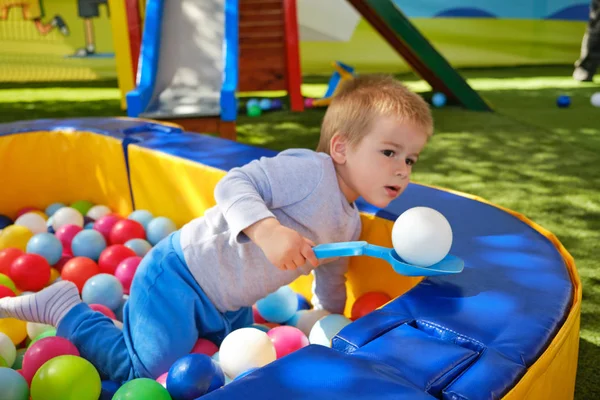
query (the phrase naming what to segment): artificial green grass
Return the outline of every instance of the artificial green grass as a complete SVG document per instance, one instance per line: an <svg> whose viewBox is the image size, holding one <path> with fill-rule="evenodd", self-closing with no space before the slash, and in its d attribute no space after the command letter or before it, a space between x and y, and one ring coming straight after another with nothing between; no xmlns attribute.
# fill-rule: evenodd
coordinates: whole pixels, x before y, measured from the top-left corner
<svg viewBox="0 0 600 400"><path fill-rule="evenodd" d="M589 100L593 92L600 91L599 85L576 83L570 77L571 69L564 67L546 67L462 71L470 82L496 108L494 113L472 112L453 107L433 110L437 130L414 170L413 181L440 186L480 196L497 204L522 213L556 235L574 257L583 283L580 355L576 387L576 399L591 399L600 397L596 366L600 364L600 262L595 258L600 244L600 173L597 165L600 160L600 108L591 107ZM118 90L104 84L99 88L88 87L84 90L67 89L69 93L15 86L0 91L0 123L21 119L125 115L119 108ZM238 141L280 150L291 147L315 148L324 109L312 109L303 113L273 112L254 119L241 115L238 122ZM307 78L306 92L322 93L328 78ZM565 109L556 108L555 102L558 95L567 93L572 97L572 107ZM426 85L409 75L399 77L416 91L427 90Z"/></svg>

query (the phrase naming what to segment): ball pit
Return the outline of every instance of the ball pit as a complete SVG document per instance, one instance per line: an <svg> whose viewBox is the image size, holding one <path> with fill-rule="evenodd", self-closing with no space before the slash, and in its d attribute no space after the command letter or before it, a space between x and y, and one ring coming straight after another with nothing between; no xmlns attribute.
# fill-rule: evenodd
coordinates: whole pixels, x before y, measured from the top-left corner
<svg viewBox="0 0 600 400"><path fill-rule="evenodd" d="M319 321L330 315L339 325L329 323L328 334L311 343L325 345L345 317L331 314L323 310L314 310L307 299L286 285L258 301L253 307L254 324L232 331L219 345L200 337L187 356L181 358L157 379L137 378L121 385L111 381L101 381L99 373L89 361L82 358L76 346L64 338L56 336L56 329L52 326L9 319L0 319L0 365L0 379L9 382L11 392L28 399L121 399L138 398L169 399L194 399L233 381L242 379L253 371L311 344L308 336ZM112 319L118 327L122 324L122 311L133 277L142 259L157 243L176 229L174 222L145 210L136 210L126 217L113 213L109 207L80 200L69 205L58 202L48 205L43 211L30 207L21 209L19 218L28 226L16 226L8 216L0 221L9 221L0 235L0 297L27 295L42 289L58 279L74 282L83 300L94 310Z"/></svg>

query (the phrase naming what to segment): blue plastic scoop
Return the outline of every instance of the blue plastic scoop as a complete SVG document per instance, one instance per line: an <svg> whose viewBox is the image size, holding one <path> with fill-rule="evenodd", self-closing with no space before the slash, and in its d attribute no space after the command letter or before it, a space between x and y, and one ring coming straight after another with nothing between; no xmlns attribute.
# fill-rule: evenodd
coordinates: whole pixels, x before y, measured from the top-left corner
<svg viewBox="0 0 600 400"><path fill-rule="evenodd" d="M397 273L407 276L432 276L461 273L464 267L464 261L457 257L449 254L439 262L429 267L421 267L404 262L397 254L394 249L381 246L368 244L366 241L354 241L352 242L345 242L322 244L313 247L313 251L318 259L322 259L335 257L358 256L364 255L383 259L388 262Z"/></svg>

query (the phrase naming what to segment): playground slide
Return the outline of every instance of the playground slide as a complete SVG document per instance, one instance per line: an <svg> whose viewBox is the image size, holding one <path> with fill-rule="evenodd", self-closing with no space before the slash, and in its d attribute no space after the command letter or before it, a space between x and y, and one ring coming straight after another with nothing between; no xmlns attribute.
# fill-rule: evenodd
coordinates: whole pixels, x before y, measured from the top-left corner
<svg viewBox="0 0 600 400"><path fill-rule="evenodd" d="M227 46L228 42L237 42L237 37L227 36L232 30L226 30L226 10L237 12L237 1L225 0L148 0L138 75L137 88L127 95L128 109L129 116L162 119L174 118L215 117L222 115L222 96L225 85L224 74L231 71L229 79L235 79L236 69L228 71L228 65L238 64L229 61L224 52L228 52Z"/></svg>
<svg viewBox="0 0 600 400"><path fill-rule="evenodd" d="M490 106L479 95L417 29L395 5L393 0L348 0L356 9L388 43L391 47L403 57L421 77L429 83L434 91L442 92L452 101L456 102L469 109L480 111L491 111Z"/></svg>

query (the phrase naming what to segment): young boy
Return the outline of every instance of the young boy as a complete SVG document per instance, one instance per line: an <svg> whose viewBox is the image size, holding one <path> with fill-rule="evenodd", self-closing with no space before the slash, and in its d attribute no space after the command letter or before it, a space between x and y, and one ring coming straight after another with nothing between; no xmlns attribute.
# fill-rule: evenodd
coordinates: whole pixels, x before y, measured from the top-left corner
<svg viewBox="0 0 600 400"><path fill-rule="evenodd" d="M159 243L143 260L136 273L124 311L122 331L116 327L113 321L82 303L74 284L62 280L33 295L0 299L0 317L11 317L56 326L58 335L67 338L75 344L83 357L91 361L105 378L118 382L140 377L156 378L168 370L177 359L189 353L198 338L203 337L219 344L230 331L252 324L251 306L258 300L304 274L314 273L313 306L334 313L342 313L346 302L345 274L347 269L348 258L317 261L312 248L315 244L358 240L361 230L360 219L355 200L360 196L377 207L385 207L403 192L408 184L412 168L432 132L432 119L426 102L389 76L361 76L347 83L335 97L325 114L317 152L300 149L283 151L275 157L256 160L242 167L233 169L220 181L215 190L216 206Z"/></svg>

